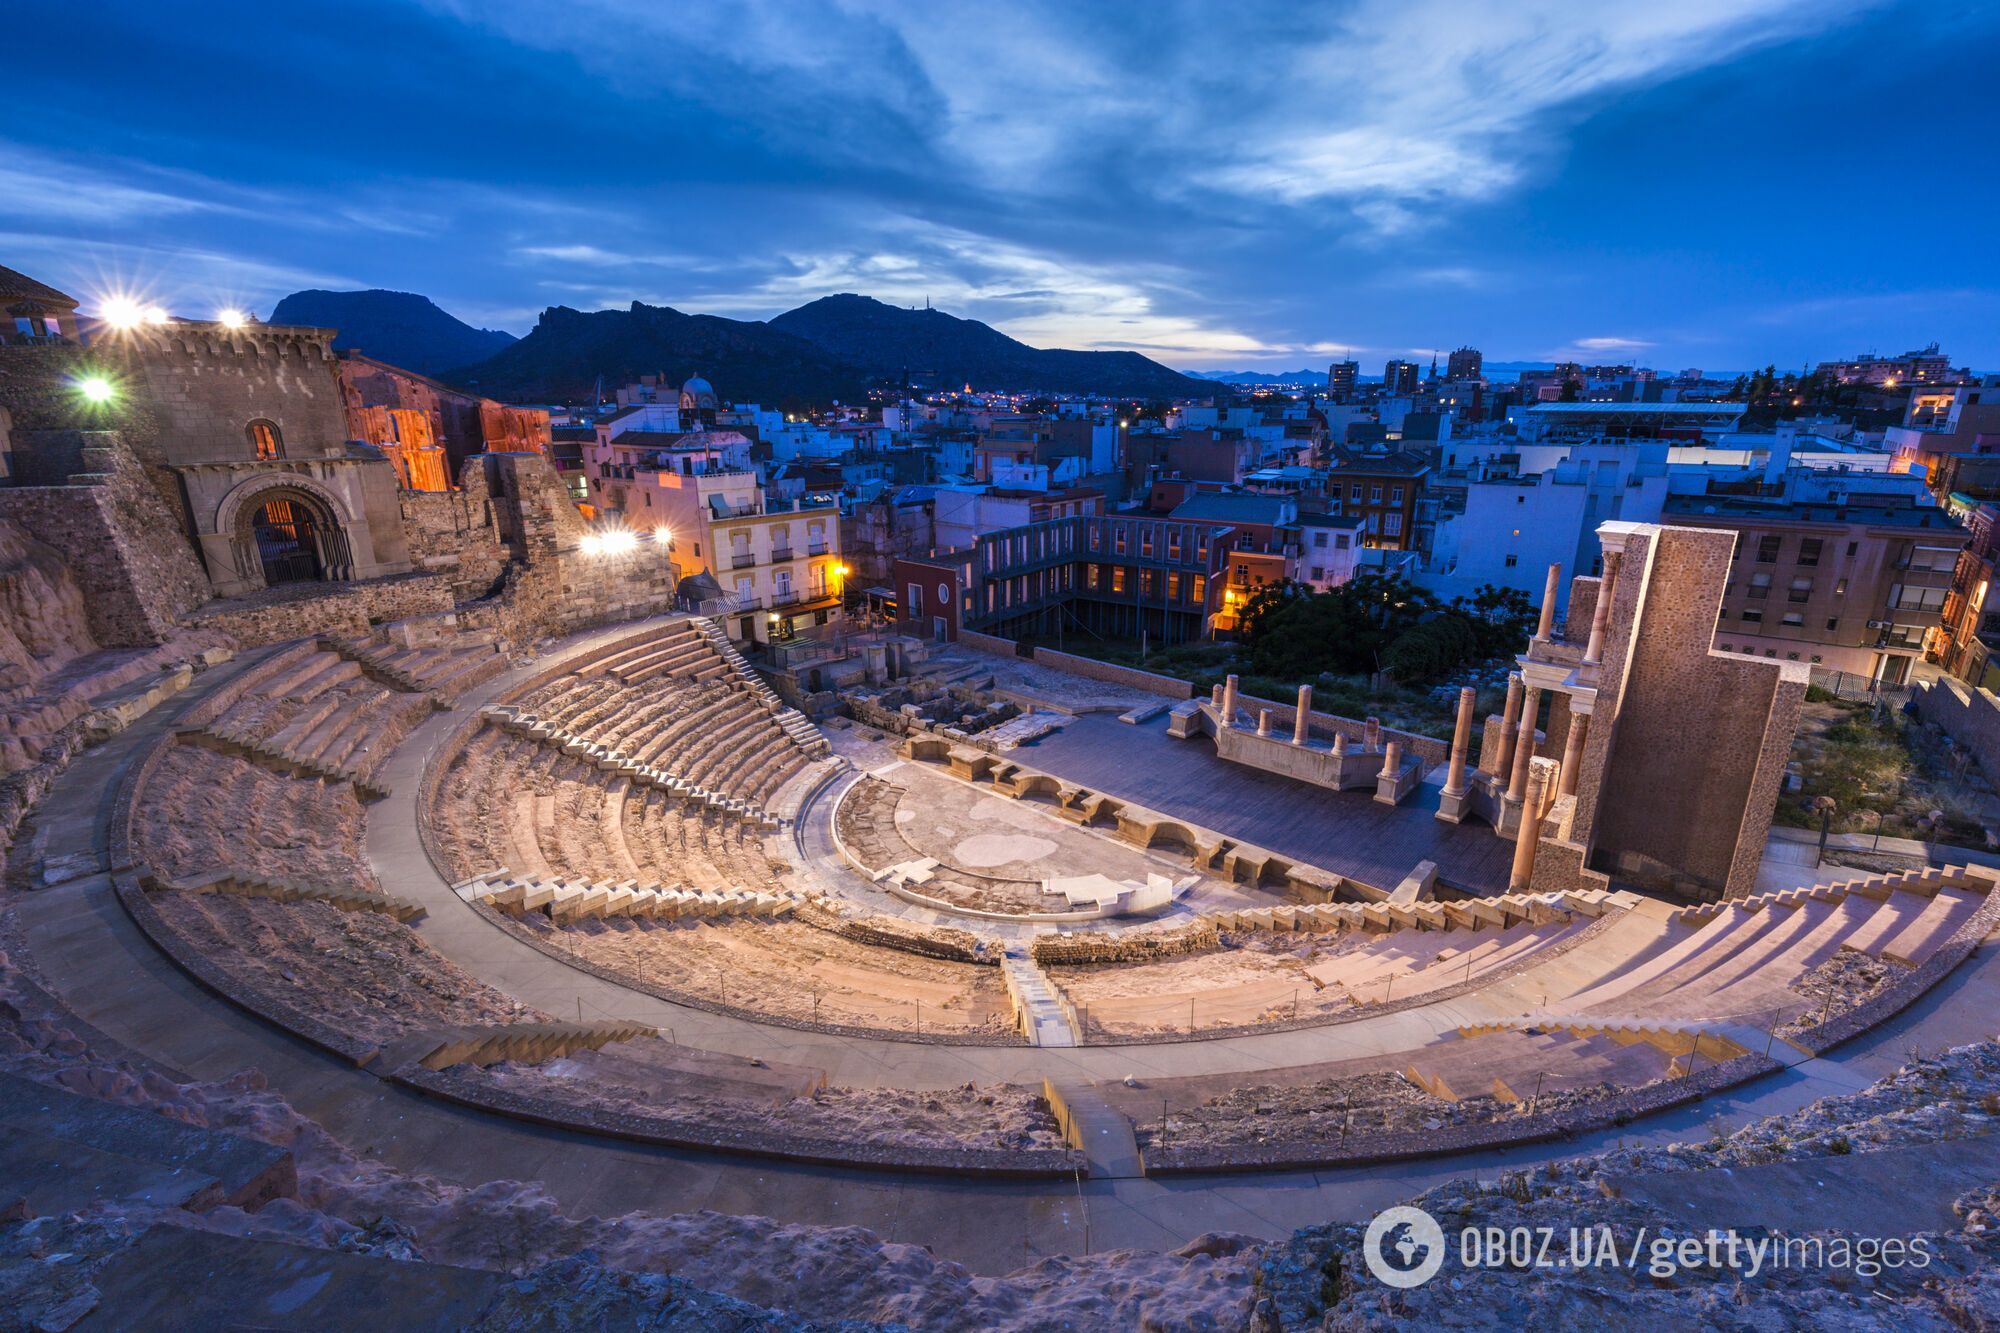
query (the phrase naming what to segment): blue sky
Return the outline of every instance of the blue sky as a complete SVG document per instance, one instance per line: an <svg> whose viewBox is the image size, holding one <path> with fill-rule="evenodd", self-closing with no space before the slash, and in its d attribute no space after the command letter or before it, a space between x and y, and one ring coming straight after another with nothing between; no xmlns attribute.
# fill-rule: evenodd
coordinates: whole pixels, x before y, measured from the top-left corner
<svg viewBox="0 0 2000 1333"><path fill-rule="evenodd" d="M1294 368L1350 348L1364 363L1471 342L1493 359L1631 360L1664 368L1780 365L1939 340L1959 363L2000 369L1999 181L1989 162L2000 119L1991 66L2000 7L1840 0L1678 0L1673 4L1372 0L1335 4L1026 3L1012 6L763 0L673 5L627 0L18 5L8 14L9 100L0 122L0 260L92 299L135 290L191 316L232 304L262 311L299 286L422 291L470 322L525 333L542 307L652 303L752 319L843 290L975 316L1037 345L1136 348L1180 368Z"/></svg>

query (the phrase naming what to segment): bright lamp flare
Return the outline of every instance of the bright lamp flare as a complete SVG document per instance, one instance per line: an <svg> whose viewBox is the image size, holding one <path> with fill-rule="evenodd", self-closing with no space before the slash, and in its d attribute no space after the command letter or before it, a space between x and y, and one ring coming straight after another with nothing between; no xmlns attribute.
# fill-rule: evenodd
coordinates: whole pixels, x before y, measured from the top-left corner
<svg viewBox="0 0 2000 1333"><path fill-rule="evenodd" d="M247 317L243 311L231 308L220 311L217 317L217 321L226 328L235 329L242 328L247 322Z"/></svg>
<svg viewBox="0 0 2000 1333"><path fill-rule="evenodd" d="M118 329L130 329L146 321L146 308L132 298L121 296L114 296L101 303L99 314L105 322Z"/></svg>
<svg viewBox="0 0 2000 1333"><path fill-rule="evenodd" d="M114 390L108 380L100 376L92 376L80 380L77 387L85 399L92 403L102 404L110 401L114 394Z"/></svg>
<svg viewBox="0 0 2000 1333"><path fill-rule="evenodd" d="M668 545L672 539L670 530L665 525L653 529L653 536L655 541L662 546Z"/></svg>

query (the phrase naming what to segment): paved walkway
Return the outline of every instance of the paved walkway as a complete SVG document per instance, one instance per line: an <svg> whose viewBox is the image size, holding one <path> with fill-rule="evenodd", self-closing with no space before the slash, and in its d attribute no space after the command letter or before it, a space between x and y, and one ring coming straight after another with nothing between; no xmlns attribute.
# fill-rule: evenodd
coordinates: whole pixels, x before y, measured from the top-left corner
<svg viewBox="0 0 2000 1333"><path fill-rule="evenodd" d="M1624 1142L1659 1143L1701 1137L1713 1119L1729 1125L1852 1088L1894 1069L1913 1047L1930 1050L1990 1035L2000 1004L2000 948L1991 943L1904 1016L1835 1053L1684 1110L1564 1145L1337 1171L1169 1179L1101 1178L1080 1183L972 1183L931 1177L797 1166L649 1148L532 1126L445 1104L394 1086L262 1023L191 982L152 947L125 915L101 870L65 884L13 897L34 963L63 1002L112 1041L184 1078L221 1079L247 1066L261 1069L274 1089L366 1157L469 1186L496 1179L539 1179L572 1214L714 1209L821 1225L864 1224L890 1239L920 1243L983 1272L1006 1272L1044 1254L1079 1251L1088 1248L1169 1247L1213 1229L1273 1237L1328 1219L1363 1220L1384 1205L1456 1176L1480 1176ZM1315 1061L1365 1052L1346 1045L1365 1024L1293 1034L1138 1048L994 1051L818 1037L678 1010L706 1044L840 1069L840 1081L928 1085L973 1077L986 1060L1089 1077L1164 1076ZM227 677L224 669L73 766L50 791L35 830L50 858L102 852L105 824L122 771L176 716ZM371 810L370 848L388 890L435 892L436 871L409 861L415 820L373 818L413 808L415 743L397 754L390 780L405 797ZM555 1012L571 993L618 1013L635 997L577 973L564 985L526 960L495 949L488 981ZM498 941L568 973L463 907L435 901L426 937L481 957ZM1378 1021L1418 1024L1405 1039L1447 1016L1424 1009ZM433 739L453 722L440 714Z"/></svg>

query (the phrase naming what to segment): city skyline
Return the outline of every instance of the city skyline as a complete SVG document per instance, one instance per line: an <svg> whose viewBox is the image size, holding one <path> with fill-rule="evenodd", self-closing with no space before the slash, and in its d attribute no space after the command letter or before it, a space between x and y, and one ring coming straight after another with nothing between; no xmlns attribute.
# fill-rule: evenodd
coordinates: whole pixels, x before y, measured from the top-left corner
<svg viewBox="0 0 2000 1333"><path fill-rule="evenodd" d="M87 15L38 10L10 20L30 56L16 93L38 112L0 130L0 231L8 257L92 300L131 289L189 315L226 305L260 310L298 287L381 287L422 292L468 322L524 334L545 305L598 308L636 301L759 319L839 290L948 309L1039 346L1133 349L1183 370L1295 370L1351 355L1373 376L1384 360L1473 344L1497 362L1569 359L1739 370L1941 343L1957 365L2000 365L2000 291L1973 265L1992 188L1973 176L1947 192L1911 164L1913 125L1927 151L2000 128L1975 66L1996 18L1967 8L1771 3L1679 7L1670 20L1552 4L1497 15L1443 4L1342 6L1305 20L1279 10L1221 17L1022 9L1004 33L965 13L809 6L659 16L646 6L358 5L334 25L220 5L195 18L118 5ZM233 82L278 90L263 104L224 91Z"/></svg>

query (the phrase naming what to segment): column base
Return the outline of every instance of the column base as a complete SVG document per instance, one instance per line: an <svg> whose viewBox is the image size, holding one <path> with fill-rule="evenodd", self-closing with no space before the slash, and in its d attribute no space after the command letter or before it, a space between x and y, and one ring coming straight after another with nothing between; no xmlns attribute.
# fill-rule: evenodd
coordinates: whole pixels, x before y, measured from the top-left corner
<svg viewBox="0 0 2000 1333"><path fill-rule="evenodd" d="M1503 837L1512 840L1516 835L1520 826L1524 802L1510 797L1503 793L1497 799L1493 823L1496 833Z"/></svg>
<svg viewBox="0 0 2000 1333"><path fill-rule="evenodd" d="M1439 808L1436 812L1436 818L1455 824L1461 823L1473 810L1473 794L1469 783L1467 790L1459 794L1441 793Z"/></svg>

